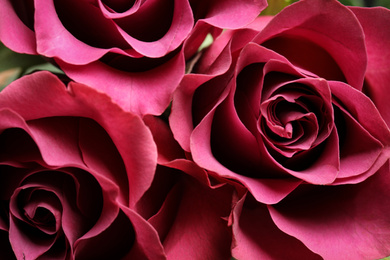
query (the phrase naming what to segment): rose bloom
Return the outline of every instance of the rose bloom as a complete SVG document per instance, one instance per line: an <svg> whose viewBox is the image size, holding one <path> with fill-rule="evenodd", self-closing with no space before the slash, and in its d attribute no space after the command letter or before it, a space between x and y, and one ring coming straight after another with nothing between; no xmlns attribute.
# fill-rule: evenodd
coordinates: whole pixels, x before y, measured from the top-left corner
<svg viewBox="0 0 390 260"><path fill-rule="evenodd" d="M135 209L138 203L152 183L155 173L157 161L157 149L151 133L140 117L124 111L106 95L82 84L70 82L67 86L50 72L38 72L13 82L0 93L0 199L0 231L1 255L7 259L83 259L165 259L164 251L156 230Z"/></svg>
<svg viewBox="0 0 390 260"><path fill-rule="evenodd" d="M231 245L232 241L231 228L228 224L228 220L231 210L235 192L232 185L218 183L208 175L206 171L198 166L193 162L185 158L185 153L174 139L172 134L166 123L158 118L147 116L143 119L151 130L158 149L158 163L155 177L150 188L141 199L137 207L138 212L154 226L158 233L168 259L231 259Z"/></svg>
<svg viewBox="0 0 390 260"><path fill-rule="evenodd" d="M208 1L204 0L173 0L169 1L147 0L128 1L98 0L89 1L83 0L63 0L57 1L35 0L30 1L6 0L1 2L0 15L0 39L6 46L15 51L32 54L38 54L53 59L72 79L94 87L107 93L123 108L140 114L161 114L169 104L171 95L185 72L185 60L194 54L208 33L216 35L224 28L239 28L254 20L266 6L266 0L247 0L243 1L229 0ZM182 48L184 41L187 48Z"/></svg>
<svg viewBox="0 0 390 260"><path fill-rule="evenodd" d="M245 29L227 31L215 40L194 67L193 73L186 75L174 95L170 123L175 137L182 147L191 154L193 160L221 182L238 182L247 189L247 193L239 197L229 220L233 230L233 257L241 259L376 259L390 255L390 181L388 160L389 156L390 132L386 122L390 122L388 100L390 53L388 46L390 34L383 26L390 23L390 11L384 8L371 8L346 7L334 0L303 0L289 6L274 17L262 16Z"/></svg>

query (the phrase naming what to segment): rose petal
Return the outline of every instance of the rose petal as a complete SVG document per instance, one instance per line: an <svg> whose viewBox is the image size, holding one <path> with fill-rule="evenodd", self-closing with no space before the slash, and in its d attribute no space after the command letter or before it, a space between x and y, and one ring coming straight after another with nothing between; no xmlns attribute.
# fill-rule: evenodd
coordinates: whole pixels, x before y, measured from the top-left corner
<svg viewBox="0 0 390 260"><path fill-rule="evenodd" d="M223 46L223 51L216 59L211 62L215 65L208 70L208 75L189 74L185 75L173 97L172 110L169 119L170 125L173 130L174 136L184 150L189 151L190 149L190 134L194 127L193 124L192 113L193 95L196 89L204 83L209 84L208 81L214 77L224 73L230 68L231 59L230 46L226 47ZM202 98L202 103L217 102L213 99L217 98L222 92L224 96L227 94L223 92L225 80L215 86L222 86L217 88L208 88L207 100ZM207 88L207 86L203 88Z"/></svg>
<svg viewBox="0 0 390 260"><path fill-rule="evenodd" d="M151 131L158 150L158 163L161 164L180 158L184 158L184 152L179 145L174 139L171 131L168 124L161 119L150 115L143 118L144 121Z"/></svg>
<svg viewBox="0 0 390 260"><path fill-rule="evenodd" d="M168 259L181 259L185 258L196 259L201 258L222 259L230 257L230 246L231 242L230 235L226 220L221 219L229 214L230 208L232 190L229 186L224 186L216 189L212 189L199 183L194 179L182 176L177 183L168 196L162 208L150 221L156 228L159 231Z"/></svg>
<svg viewBox="0 0 390 260"><path fill-rule="evenodd" d="M208 23L221 28L226 28L233 29L245 26L246 25L259 15L260 12L267 6L267 2L263 0L245 1L226 0L222 1L216 1L212 2L205 0L198 1L194 1L190 0L192 7L194 11L194 15L196 18L200 18Z"/></svg>
<svg viewBox="0 0 390 260"><path fill-rule="evenodd" d="M2 148L0 151L0 156L1 164L14 166L18 167L22 167L23 163L36 162L40 164L44 164L41 157L39 149L36 145L35 141L32 139L30 130L23 118L19 115L12 111L8 109L0 109L0 115L2 119L0 123L0 129L1 135L0 140L0 144ZM19 149L22 146L26 148L22 150Z"/></svg>
<svg viewBox="0 0 390 260"><path fill-rule="evenodd" d="M2 2L2 7L0 10L0 38L1 42L9 48L17 52L31 54L37 54L36 49L36 44L35 33L23 23L21 19L17 15L14 9L10 0L7 0Z"/></svg>
<svg viewBox="0 0 390 260"><path fill-rule="evenodd" d="M32 222L42 231L50 235L54 234L59 231L61 222L61 214L62 208L60 203L58 199L50 194L48 191L39 190L32 193L30 198L27 202L23 208L25 213ZM46 217L49 219L40 220L40 213L45 215L42 217ZM47 225L51 223L53 225Z"/></svg>
<svg viewBox="0 0 390 260"><path fill-rule="evenodd" d="M126 72L115 69L98 61L85 65L79 66L66 63L60 60L56 60L60 67L73 79L79 82L92 86L97 89L106 93L125 110L140 114L153 114L157 115L162 113L169 104L172 92L176 89L180 81L184 74L184 58L181 52L162 65L153 69L147 71L135 73Z"/></svg>
<svg viewBox="0 0 390 260"><path fill-rule="evenodd" d="M50 192L61 204L56 206L57 210L56 220L60 220L62 222L55 224L60 226L72 248L74 243L89 227L90 223L87 222L89 216L82 216L80 211L78 211L76 204L77 203L76 199L77 197L75 183L66 173L58 171L56 172L43 172L45 171L32 174L23 181L26 183L15 191L21 190L25 193L32 189L34 193L40 190ZM15 196L22 196L15 193L10 203L11 213L20 219L25 219L21 212L20 206L18 206L19 199ZM96 183L90 183L91 186ZM100 206L97 206L99 211Z"/></svg>
<svg viewBox="0 0 390 260"><path fill-rule="evenodd" d="M61 24L70 34L69 36L75 38L92 47L106 49L116 47L122 49L126 49L130 48L129 44L124 40L119 31L118 25L111 19L107 19L95 2L69 0L69 1L58 0L54 2L54 9L50 9L50 15L54 17L51 19L56 20L56 16ZM44 32L51 29L46 26L41 26L35 30ZM65 55L64 60L66 59L67 52L63 49L59 50L58 54ZM67 50L72 52L72 45L69 45ZM43 15L39 10L36 15ZM37 20L42 20L37 17L36 17ZM50 37L50 33L46 36Z"/></svg>
<svg viewBox="0 0 390 260"><path fill-rule="evenodd" d="M105 17L110 18L112 19L130 15L136 12L145 1L135 1L131 2L127 1L110 1L98 0L98 3L101 10Z"/></svg>
<svg viewBox="0 0 390 260"><path fill-rule="evenodd" d="M125 18L120 19L115 21L122 27L118 30L124 39L139 53L148 57L161 57L178 48L187 37L193 28L194 20L191 8L187 1L175 0L170 3L151 0L153 1L147 1L134 13ZM162 33L161 28L164 24L168 29L166 32ZM147 35L153 38L147 39L142 39ZM169 13L173 12L171 20ZM156 35L152 36L150 34L154 32Z"/></svg>
<svg viewBox="0 0 390 260"><path fill-rule="evenodd" d="M242 50L235 69L236 73L236 102L238 102L236 106L241 118L243 117L242 114L248 114L242 111L239 105L246 102L240 102L239 103L240 97L244 94L253 112L258 118L260 110L260 106L262 102L270 97L273 92L277 88L299 76L303 76L286 58L260 45L249 42Z"/></svg>
<svg viewBox="0 0 390 260"><path fill-rule="evenodd" d="M79 127L79 138L80 152L82 155L83 161L89 169L94 169L98 174L110 179L118 186L121 192L120 197L121 202L128 205L129 197L129 188L128 175L126 171L124 163L118 151L112 141L103 128L102 128L93 121L84 119L78 119Z"/></svg>
<svg viewBox="0 0 390 260"><path fill-rule="evenodd" d="M212 113L208 115L205 117L200 125L193 131L192 137L192 145L191 150L194 161L202 167L216 173L220 176L225 178L237 180L250 190L257 200L264 203L275 203L282 199L302 182L299 180L294 178L288 179L283 178L281 179L259 179L240 175L230 170L216 160L211 150L210 143ZM259 149L262 149L262 154L268 157L262 159L264 163L261 170L262 173L274 175L281 172L280 168L277 167L274 161L266 151L264 147L260 146ZM268 169L267 171L263 169Z"/></svg>
<svg viewBox="0 0 390 260"><path fill-rule="evenodd" d="M388 154L390 137L388 128L377 110L371 100L359 91L341 82L330 82L331 91L335 97L334 100L335 105L340 108L340 112L343 114L339 126L336 119L336 125L340 136L340 159L341 165L339 178L351 177L351 174L355 176L363 173L373 167L370 171L372 175L384 162L384 159L376 162L382 152ZM356 141L358 137L359 142Z"/></svg>
<svg viewBox="0 0 390 260"><path fill-rule="evenodd" d="M228 168L233 171L243 175L255 177L261 177L262 161L258 159L262 157L256 137L243 125L235 111L233 98L231 94L216 108L213 119L210 139L212 152L216 159ZM195 144L202 142L206 142L206 137L203 140L195 139L195 135L192 136L193 146L198 146Z"/></svg>
<svg viewBox="0 0 390 260"><path fill-rule="evenodd" d="M38 53L47 57L59 57L64 60L75 64L85 64L98 59L104 55L108 50L97 48L90 46L74 37L64 26L57 15L55 8L54 1L49 2L40 0L35 0L35 17L34 21L35 25L35 32L37 40L37 49ZM68 47L72 45L72 49Z"/></svg>
<svg viewBox="0 0 390 260"><path fill-rule="evenodd" d="M389 211L390 199L388 190L389 184L389 165L386 164L374 175L360 184L335 186L331 187L321 186L313 187L298 195L277 205L268 207L272 218L277 226L284 232L295 237L301 241L309 248L326 259L380 259L390 254L390 224Z"/></svg>
<svg viewBox="0 0 390 260"><path fill-rule="evenodd" d="M162 249L154 230L144 222L147 222L136 216L136 214L126 208L126 213L123 211L117 211L115 218L108 228L104 230L97 236L90 238L84 242L80 241L75 251L75 258L83 259L114 258L118 259L123 258L130 259L130 256L134 256L147 259L162 259ZM147 236L149 248L146 250L139 252L137 247L139 242L140 244L145 246L145 238Z"/></svg>
<svg viewBox="0 0 390 260"><path fill-rule="evenodd" d="M44 161L49 165L53 166L68 167L66 166L84 167L84 163L79 150L79 143L78 145L79 134L78 119L69 117L68 118L58 117L57 118L39 119L28 122L31 135L38 147Z"/></svg>
<svg viewBox="0 0 390 260"><path fill-rule="evenodd" d="M21 221L12 217L10 218L9 239L16 258L21 259L25 258L30 259L36 259L43 254L49 250L55 241L54 237L51 239L41 239L37 236L32 237L27 230L24 230Z"/></svg>
<svg viewBox="0 0 390 260"><path fill-rule="evenodd" d="M95 222L92 222L93 226L89 230L83 234L78 236L76 241L73 243L75 250L78 250L77 247L83 248L84 244L88 243L89 240L99 236L103 232L114 222L118 215L119 209L119 205L115 201L117 198L120 191L117 186L107 179L100 176L96 174L96 178L102 190L102 198L95 197L96 200L102 200L97 202L101 204L101 209L100 214L91 217L98 218ZM71 224L71 218L69 218L67 223ZM69 232L72 232L72 229L68 229Z"/></svg>
<svg viewBox="0 0 390 260"><path fill-rule="evenodd" d="M389 94L388 87L388 82L390 82L390 52L388 46L388 42L390 42L390 34L389 30L383 29L383 25L390 24L390 10L381 7L373 8L366 8L350 7L358 19L364 31L368 62L367 64L366 79L366 85L364 90L372 99L384 118L388 125L390 125L390 111L388 107Z"/></svg>
<svg viewBox="0 0 390 260"><path fill-rule="evenodd" d="M253 41L264 45L275 50L288 58L294 65L317 74L322 77L329 79L334 79L343 80L343 76L350 85L360 90L362 89L367 60L363 32L358 20L348 8L335 1L300 1L287 7L276 16L268 24ZM337 71L338 66L341 71Z"/></svg>
<svg viewBox="0 0 390 260"><path fill-rule="evenodd" d="M250 195L247 195L240 200L236 205L233 212L233 230L234 242L232 250L233 257L237 259L322 259L303 245L299 240L284 233L275 226L265 205L251 201Z"/></svg>
<svg viewBox="0 0 390 260"><path fill-rule="evenodd" d="M219 28L216 28L207 23L203 21L198 21L187 36L188 37L184 40L183 47L184 51L186 60L188 61L189 60L196 55L200 47L208 34L214 39L216 38L222 33L223 29Z"/></svg>
<svg viewBox="0 0 390 260"><path fill-rule="evenodd" d="M127 254L128 259L153 259L160 260L166 259L164 249L160 241L157 233L150 223L148 223L145 219L141 218L138 214L132 211L127 208L122 209L127 216L130 220L133 226L135 234L135 240L132 248L128 255Z"/></svg>

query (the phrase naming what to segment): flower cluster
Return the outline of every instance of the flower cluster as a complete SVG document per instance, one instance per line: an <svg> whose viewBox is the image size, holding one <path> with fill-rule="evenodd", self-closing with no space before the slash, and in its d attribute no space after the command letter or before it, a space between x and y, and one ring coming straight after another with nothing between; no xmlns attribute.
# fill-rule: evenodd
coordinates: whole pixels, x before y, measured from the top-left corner
<svg viewBox="0 0 390 260"><path fill-rule="evenodd" d="M334 0L301 0L286 7L276 15L260 15L267 5L267 0L134 0L31 0L27 1L5 0L0 5L0 41L12 51L42 57L59 69L60 73L39 70L27 73L0 91L0 229L1 259L192 259L378 259L390 255L390 90L390 29L390 10L383 7L351 7ZM211 39L209 46L204 46L205 39Z"/></svg>

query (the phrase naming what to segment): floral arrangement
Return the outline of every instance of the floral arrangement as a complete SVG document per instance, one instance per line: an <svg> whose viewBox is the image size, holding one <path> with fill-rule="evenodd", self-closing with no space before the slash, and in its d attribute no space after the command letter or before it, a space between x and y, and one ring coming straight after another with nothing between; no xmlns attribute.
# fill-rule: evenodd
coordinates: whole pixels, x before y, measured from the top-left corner
<svg viewBox="0 0 390 260"><path fill-rule="evenodd" d="M359 1L315 0L286 1L282 0L168 0L82 0L30 1L4 0L0 5L0 83L4 89L0 92L0 259L190 259L362 259L373 260L390 256L390 89L390 6L367 7Z"/></svg>

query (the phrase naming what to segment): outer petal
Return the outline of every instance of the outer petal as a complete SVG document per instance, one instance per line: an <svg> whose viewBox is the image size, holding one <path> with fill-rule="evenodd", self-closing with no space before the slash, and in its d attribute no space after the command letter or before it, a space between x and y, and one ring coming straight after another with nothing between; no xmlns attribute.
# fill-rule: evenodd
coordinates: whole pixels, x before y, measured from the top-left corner
<svg viewBox="0 0 390 260"><path fill-rule="evenodd" d="M53 120L41 120L37 119L31 122L27 122L28 126L25 130L29 132L32 138L33 138L39 149L43 159L48 165L52 166L63 167L72 166L85 167L82 156L79 152L79 133L78 120L73 118L50 118Z"/></svg>
<svg viewBox="0 0 390 260"><path fill-rule="evenodd" d="M121 259L165 259L164 252L157 233L149 223L135 212L127 208L122 208L115 214L117 215L109 227L96 236L83 241L79 241L78 247L75 254L76 259L95 259L102 258L106 259L110 258Z"/></svg>
<svg viewBox="0 0 390 260"><path fill-rule="evenodd" d="M165 147L167 145L173 148L177 146L170 132L167 124L155 118L148 117L144 119L151 128L157 144L160 158L153 184L136 206L140 212L157 230L169 259L227 259L230 255L230 247L231 241L230 232L226 222L223 218L230 214L233 186L217 184L213 185L206 171L191 161L181 158L180 153Z"/></svg>
<svg viewBox="0 0 390 260"><path fill-rule="evenodd" d="M35 33L22 22L15 12L11 4L12 0L6 0L2 2L0 10L0 40L9 48L17 52L31 54L37 54L36 49L36 44Z"/></svg>
<svg viewBox="0 0 390 260"><path fill-rule="evenodd" d="M17 167L32 161L36 162L40 164L44 164L38 147L32 137L31 131L23 118L13 111L5 108L0 110L1 121L0 126L0 130L2 133L0 142L2 147L0 154L0 159L3 165L11 165ZM65 158L69 158L68 148L73 146L68 144L62 152L65 156ZM82 165L80 156L73 163ZM8 195L4 199L8 199L10 195L14 191L7 191ZM25 147L24 152L19 149L20 145ZM69 156L74 159L77 158L77 154L73 154L73 156ZM8 128L14 129L12 131L4 132Z"/></svg>
<svg viewBox="0 0 390 260"><path fill-rule="evenodd" d="M85 64L99 58L105 54L108 50L97 48L90 46L75 38L63 25L57 16L54 4L54 1L49 1L35 0L35 16L34 25L36 33L38 54L48 57L59 57L64 60L77 64Z"/></svg>
<svg viewBox="0 0 390 260"><path fill-rule="evenodd" d="M141 217L135 212L128 209L123 209L126 214L129 218L134 228L135 235L136 239L134 243L131 251L125 259L166 259L165 253L156 230L146 220Z"/></svg>
<svg viewBox="0 0 390 260"><path fill-rule="evenodd" d="M99 61L96 61L86 65L79 66L66 63L60 60L55 60L64 71L67 75L76 81L86 84L106 93L125 110L140 114L161 114L166 108L171 100L171 95L177 87L184 74L185 67L184 54L180 52L167 62L156 68L147 71L135 73L127 72L115 69Z"/></svg>
<svg viewBox="0 0 390 260"><path fill-rule="evenodd" d="M201 19L214 26L222 28L234 29L242 27L246 25L256 18L260 13L267 5L267 2L263 0L243 1L227 0L220 1L194 0L190 0L191 5L194 11L194 16Z"/></svg>
<svg viewBox="0 0 390 260"><path fill-rule="evenodd" d="M185 157L184 152L177 142L174 140L173 135L167 123L161 119L157 117L148 115L143 118L144 121L151 131L158 149L158 163L163 164L176 159Z"/></svg>
<svg viewBox="0 0 390 260"><path fill-rule="evenodd" d="M197 182L196 180L188 176L183 175L181 179L179 174L179 180L169 193L160 211L149 220L158 231L162 240L168 259L228 259L230 255L230 250L231 238L227 222L222 218L228 216L230 209L231 197L232 191L231 187L225 186L219 188L213 189ZM169 174L173 174L172 170Z"/></svg>
<svg viewBox="0 0 390 260"><path fill-rule="evenodd" d="M388 101L390 98L389 84L390 80L390 51L388 45L390 41L390 31L383 27L383 25L390 24L390 10L381 7L373 8L363 8L351 7L351 9L359 20L360 23L364 31L368 62L366 74L366 85L364 90L372 99L384 118L388 125L390 125L390 111Z"/></svg>
<svg viewBox="0 0 390 260"><path fill-rule="evenodd" d="M124 160L126 161L126 158L122 158L111 139L107 134L104 129L91 120L84 120L80 119L78 132L79 142L79 149L85 164L89 169L94 170L94 175L99 175L105 178L109 178L118 186L120 193L118 200L125 205L129 203L129 187L131 184L128 180L132 173L126 171ZM121 142L127 142L125 138Z"/></svg>
<svg viewBox="0 0 390 260"><path fill-rule="evenodd" d="M323 259L312 252L301 242L299 240L284 233L275 226L270 216L266 205L255 202L251 196L247 195L242 198L235 206L233 213L233 231L234 241L232 251L233 256L237 259L271 259Z"/></svg>
<svg viewBox="0 0 390 260"><path fill-rule="evenodd" d="M303 242L306 246L326 259L378 259L390 255L390 198L388 190L390 177L389 164L387 163L374 175L362 183L351 185L312 187L307 189L303 188L301 192L277 205L269 207L272 219L281 230Z"/></svg>
<svg viewBox="0 0 390 260"><path fill-rule="evenodd" d="M216 43L210 48L217 48L218 52L214 55L216 56L214 60L210 61L213 65L207 72L207 74L188 74L184 76L178 88L173 97L172 110L169 118L171 127L172 127L175 138L183 148L184 150L189 151L190 149L190 136L193 129L192 108L192 101L195 90L204 83L213 78L223 74L228 70L232 62L230 48L230 44L225 45ZM224 84L219 84L220 88L216 89L224 88ZM218 91L212 91L212 93L219 92Z"/></svg>
<svg viewBox="0 0 390 260"><path fill-rule="evenodd" d="M186 151L190 151L190 136L194 127L193 122L192 108L194 91L205 83L206 92L208 91L207 99L203 99L198 103L205 104L205 109L209 108L210 104L215 104L224 90L229 76L224 75L232 71L231 65L234 61L232 57L232 53L240 49L258 33L253 29L244 29L246 30L228 31L220 36L215 41L202 55L193 74L188 74L184 76L177 90L174 94L172 106L172 111L169 119L175 138Z"/></svg>
<svg viewBox="0 0 390 260"><path fill-rule="evenodd" d="M349 9L342 5L338 1L332 0L329 1L319 0L312 1L304 0L295 3L287 7L276 16L269 23L259 34L253 41L275 50L285 56L295 65L327 79L332 79L343 80L344 76L348 83L357 89L362 89L367 60L363 32L358 20ZM337 71L338 66L341 70Z"/></svg>
<svg viewBox="0 0 390 260"><path fill-rule="evenodd" d="M120 30L124 39L126 39L129 44L133 48L139 53L148 57L161 57L178 48L188 36L194 25L194 19L191 8L188 2L189 1L176 0L172 1L173 13L172 21L170 22L170 26L167 32L159 39L155 41L144 41L138 40L127 33L126 30ZM157 19L153 20L150 16L154 15L161 19L166 19L167 16L163 10L156 10L160 14L148 13L141 13L139 9L136 14L132 14L137 17L133 20L131 16L129 16L129 20L124 20L125 24L130 24L130 30L138 23L144 23L148 24L150 28L159 28ZM149 2L158 6L151 9L159 8L157 3L161 1L147 1L143 4L147 6ZM167 3L163 1L162 5L167 5ZM142 29L146 30L149 28L144 28ZM165 21L161 22L165 24ZM142 31L140 33L142 36Z"/></svg>
<svg viewBox="0 0 390 260"><path fill-rule="evenodd" d="M343 179L350 183L354 180L358 182L375 173L383 164L387 159L389 154L390 136L389 129L376 108L369 98L359 91L342 82L330 82L331 91L334 96L334 103L339 112L336 118L336 125L340 139L340 171L337 183L343 183ZM359 142L355 141L359 138Z"/></svg>

